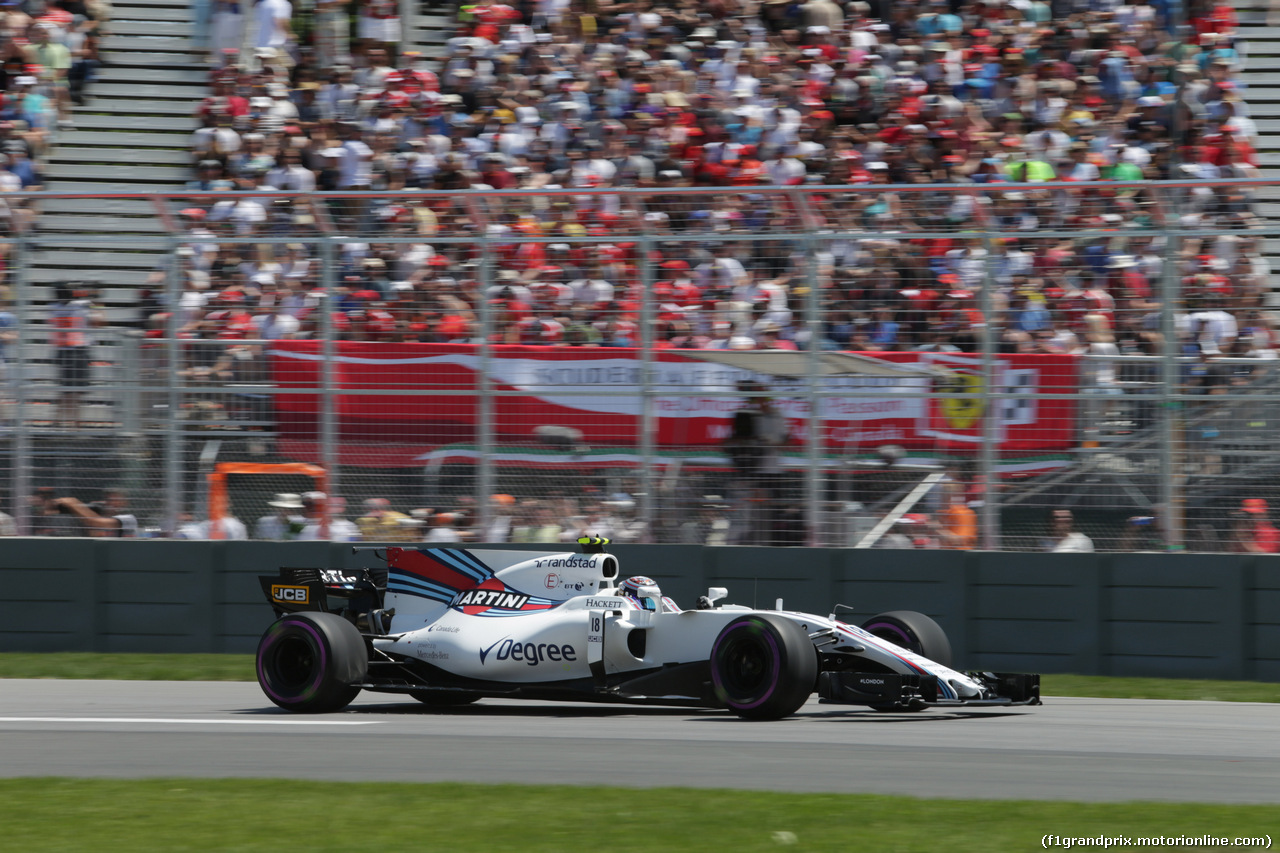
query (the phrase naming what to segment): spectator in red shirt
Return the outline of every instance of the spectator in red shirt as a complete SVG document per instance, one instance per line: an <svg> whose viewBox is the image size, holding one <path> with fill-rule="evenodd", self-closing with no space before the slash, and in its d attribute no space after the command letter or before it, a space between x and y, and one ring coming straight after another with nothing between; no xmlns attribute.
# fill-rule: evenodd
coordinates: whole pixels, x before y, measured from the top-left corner
<svg viewBox="0 0 1280 853"><path fill-rule="evenodd" d="M1242 501L1241 511L1249 516L1248 534L1243 543L1245 550L1250 553L1273 553L1280 552L1280 530L1271 524L1268 518L1268 504L1264 498L1247 498Z"/></svg>

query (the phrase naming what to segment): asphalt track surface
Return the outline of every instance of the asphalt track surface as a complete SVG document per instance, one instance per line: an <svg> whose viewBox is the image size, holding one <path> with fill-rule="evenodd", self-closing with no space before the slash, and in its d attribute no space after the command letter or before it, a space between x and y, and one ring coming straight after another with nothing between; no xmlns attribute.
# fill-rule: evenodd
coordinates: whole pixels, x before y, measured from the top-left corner
<svg viewBox="0 0 1280 853"><path fill-rule="evenodd" d="M1146 800L1233 803L1280 803L1280 705L1201 702L1050 698L1039 708L930 710L916 714L888 714L854 707L808 704L792 719L766 723L745 722L724 713L683 709L492 700L444 712L390 694L362 694L346 712L315 717L290 715L269 704L255 683L0 680L0 776L147 777L282 777L336 780L716 787L792 791L859 792L938 797L1104 801Z"/></svg>

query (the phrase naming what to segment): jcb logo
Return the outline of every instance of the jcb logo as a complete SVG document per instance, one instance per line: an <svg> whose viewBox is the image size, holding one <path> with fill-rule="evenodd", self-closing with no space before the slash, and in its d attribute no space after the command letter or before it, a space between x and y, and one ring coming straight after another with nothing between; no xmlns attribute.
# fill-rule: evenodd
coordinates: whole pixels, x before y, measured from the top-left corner
<svg viewBox="0 0 1280 853"><path fill-rule="evenodd" d="M284 602L299 604L305 604L309 603L309 595L310 591L308 587L287 586L279 585L272 585L272 595L274 600Z"/></svg>
<svg viewBox="0 0 1280 853"><path fill-rule="evenodd" d="M962 430L973 428L983 416L985 409L983 400L975 397L957 397L952 394L980 394L983 389L983 378L979 374L956 372L944 389L944 395L940 402L941 412L949 429Z"/></svg>

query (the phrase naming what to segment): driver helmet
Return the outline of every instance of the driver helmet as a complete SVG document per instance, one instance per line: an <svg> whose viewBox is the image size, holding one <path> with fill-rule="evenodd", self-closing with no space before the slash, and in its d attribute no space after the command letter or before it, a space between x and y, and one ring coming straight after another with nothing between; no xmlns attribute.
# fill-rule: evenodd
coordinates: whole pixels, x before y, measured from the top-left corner
<svg viewBox="0 0 1280 853"><path fill-rule="evenodd" d="M619 590L621 595L628 598L640 608L650 610L656 609L653 599L642 599L639 595L640 588L644 586L657 586L651 578L644 576L634 576L625 580L621 585Z"/></svg>

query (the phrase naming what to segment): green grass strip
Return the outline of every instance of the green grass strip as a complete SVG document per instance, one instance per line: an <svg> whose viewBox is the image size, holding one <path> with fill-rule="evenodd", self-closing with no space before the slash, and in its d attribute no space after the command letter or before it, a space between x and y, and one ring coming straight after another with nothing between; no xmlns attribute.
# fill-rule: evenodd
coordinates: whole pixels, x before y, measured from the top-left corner
<svg viewBox="0 0 1280 853"><path fill-rule="evenodd" d="M251 681L255 679L253 655L184 654L10 653L0 653L0 678L32 678L201 681ZM1042 692L1044 696L1256 702L1280 703L1280 683L1178 679L1132 678L1073 675L1044 675L1042 681Z"/></svg>
<svg viewBox="0 0 1280 853"><path fill-rule="evenodd" d="M1280 703L1280 683L1189 679L1134 678L1059 674L1042 676L1042 695L1129 699L1157 699Z"/></svg>
<svg viewBox="0 0 1280 853"><path fill-rule="evenodd" d="M559 786L304 782L292 780L77 780L51 778L0 780L0 820L6 849L29 851L273 851L419 850L484 852L647 851L849 851L1011 851L1040 849L1042 836L1260 836L1276 830L1273 807L1141 803L1097 804L1016 801L932 800L866 795L790 794L718 790L586 788Z"/></svg>
<svg viewBox="0 0 1280 853"><path fill-rule="evenodd" d="M255 681L254 655L240 654L138 654L53 652L49 653L0 653L0 678L40 678L63 679L170 681Z"/></svg>

